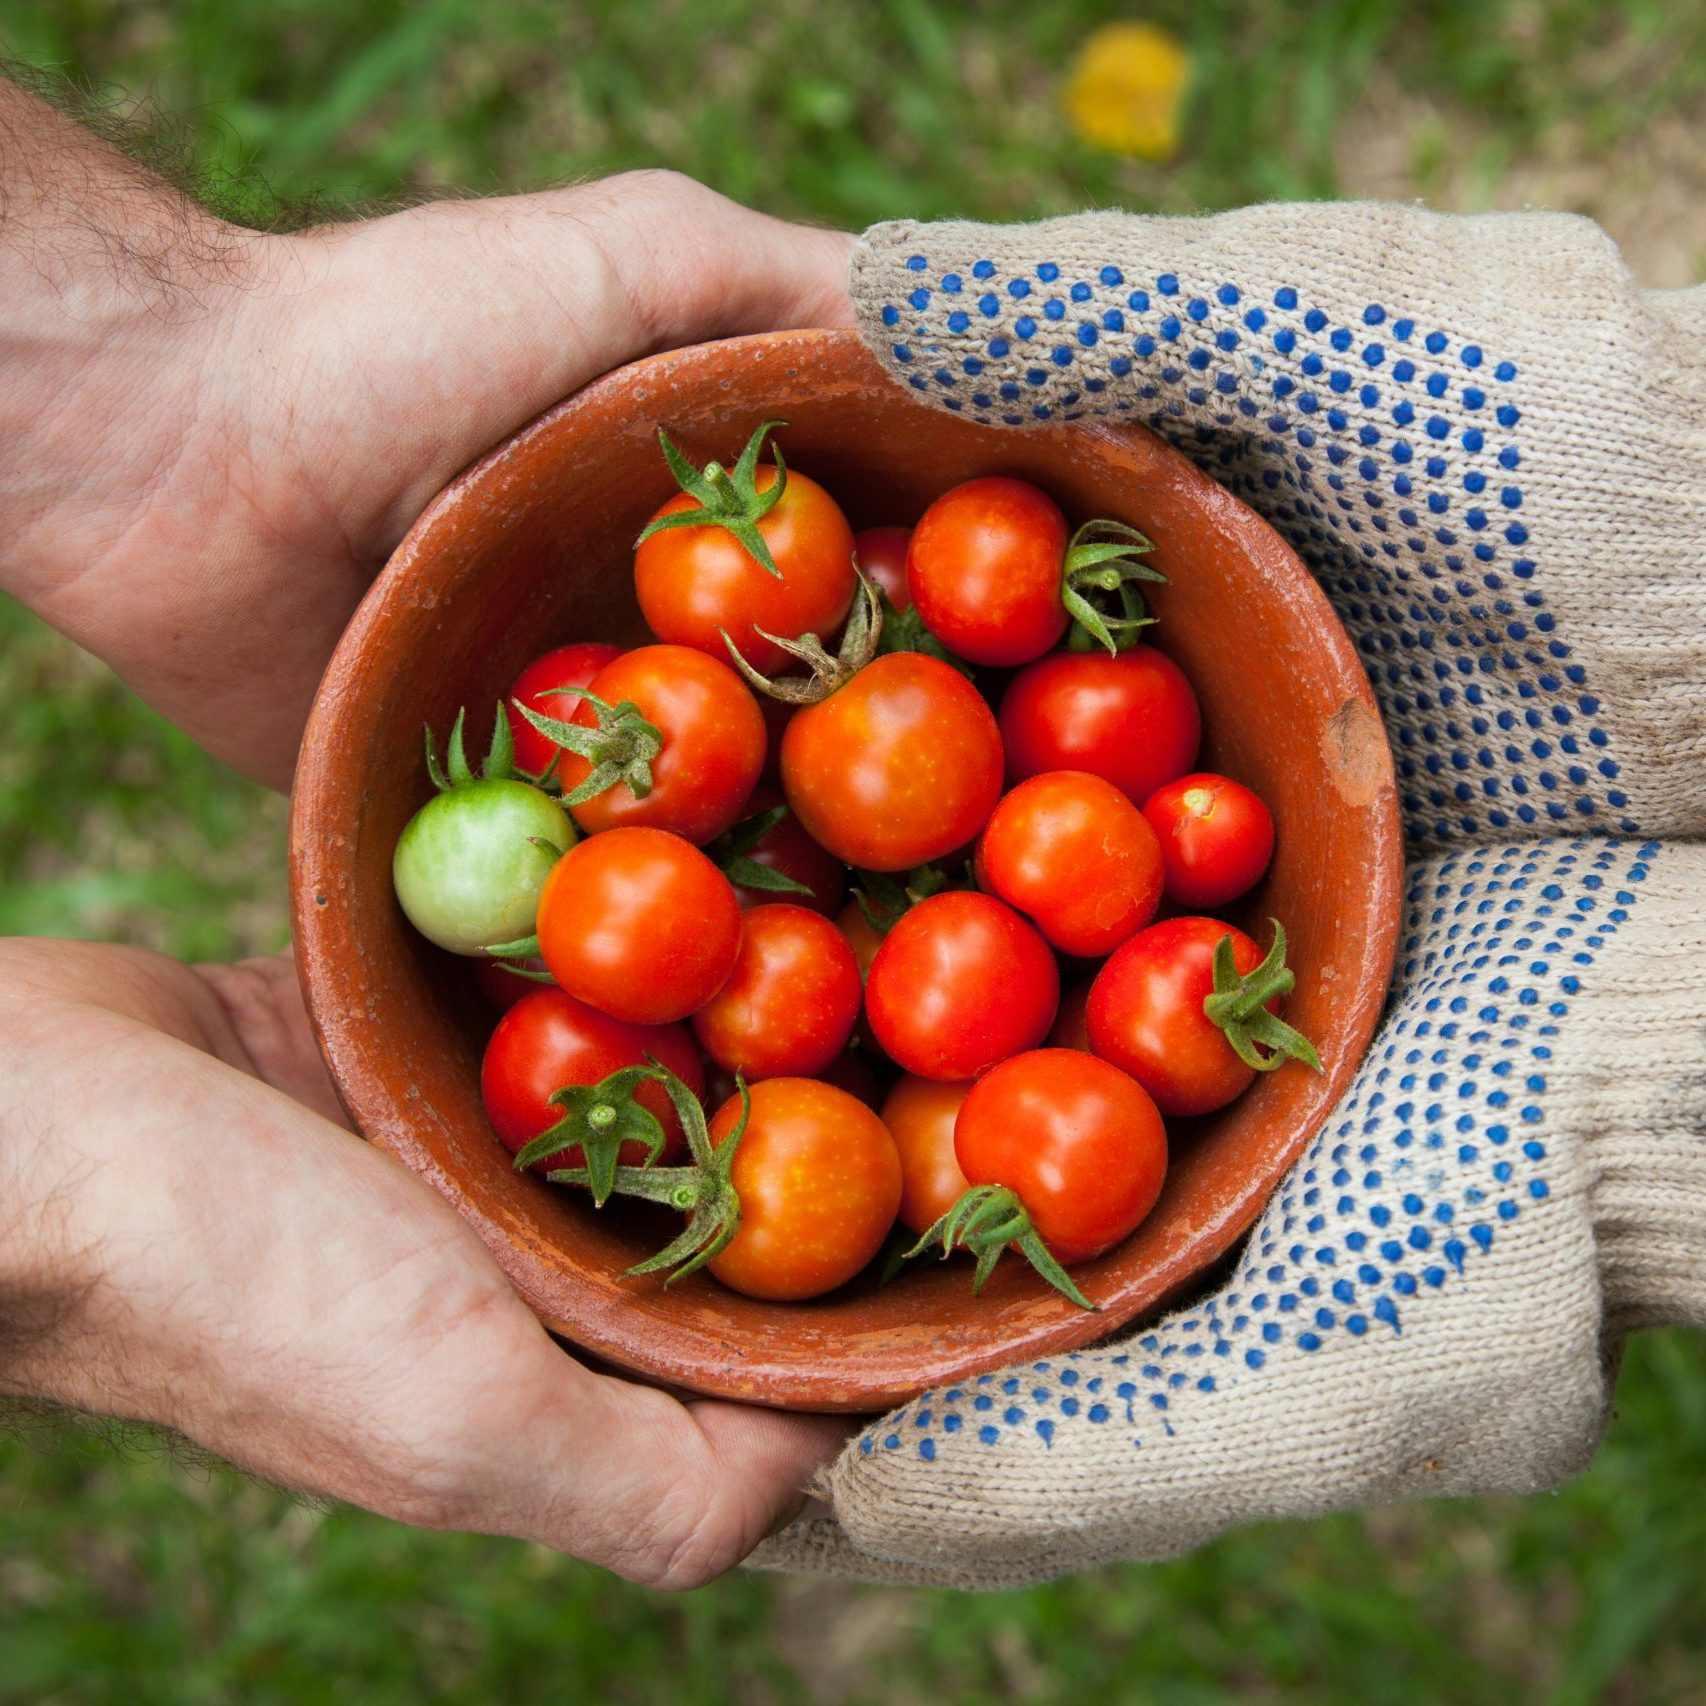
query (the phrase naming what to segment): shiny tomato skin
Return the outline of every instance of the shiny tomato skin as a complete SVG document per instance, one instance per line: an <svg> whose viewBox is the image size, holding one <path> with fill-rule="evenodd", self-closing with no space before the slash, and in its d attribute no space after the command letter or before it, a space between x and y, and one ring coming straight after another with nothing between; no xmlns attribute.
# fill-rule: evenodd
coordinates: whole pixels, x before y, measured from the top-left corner
<svg viewBox="0 0 1706 1706"><path fill-rule="evenodd" d="M845 1049L861 1010L862 987L854 952L833 922L802 906L767 903L743 913L740 953L726 982L692 1017L693 1032L709 1057L729 1072L742 1072L749 1082L776 1077L809 1077L828 1067Z"/></svg>
<svg viewBox="0 0 1706 1706"><path fill-rule="evenodd" d="M736 892L743 909L785 901L834 918L846 899L848 875L846 865L810 838L791 809L742 856L764 868L805 885L810 892L803 894L748 888L736 883ZM737 823L786 804L779 790L761 783L741 809Z"/></svg>
<svg viewBox="0 0 1706 1706"><path fill-rule="evenodd" d="M1163 868L1157 836L1143 815L1115 785L1086 772L1046 772L1021 782L1000 801L981 835L975 863L979 884L1029 917L1055 949L1082 958L1103 958L1151 920L1162 895Z"/></svg>
<svg viewBox="0 0 1706 1706"><path fill-rule="evenodd" d="M880 656L822 701L798 711L788 724L782 743L782 777L785 796L809 835L845 863L868 870L899 871L944 856L972 839L982 827L1001 793L1002 745L995 719L976 689L945 662L916 652Z"/></svg>
<svg viewBox="0 0 1706 1706"><path fill-rule="evenodd" d="M921 1235L954 1205L969 1186L954 1148L954 1129L959 1110L972 1086L970 1082L938 1082L906 1074L895 1083L881 1107L881 1117L894 1139L900 1156L903 1185L897 1218L913 1232Z"/></svg>
<svg viewBox="0 0 1706 1706"><path fill-rule="evenodd" d="M1203 1012L1203 1001L1213 991L1212 956L1221 937L1231 936L1236 970L1242 975L1254 969L1264 957L1254 941L1235 927L1215 918L1189 916L1166 919L1136 934L1111 957L1093 982L1088 1008L1088 1032L1094 1054L1115 1064L1143 1085L1166 1116L1208 1113L1231 1102L1249 1086L1255 1071L1240 1060L1221 1031Z"/></svg>
<svg viewBox="0 0 1706 1706"><path fill-rule="evenodd" d="M911 608L913 602L906 575L907 552L913 529L897 526L880 526L859 531L854 538L854 551L857 564L864 576L884 592L897 611L903 612Z"/></svg>
<svg viewBox="0 0 1706 1706"><path fill-rule="evenodd" d="M641 1026L614 1019L556 988L537 985L502 1018L486 1048L481 1071L482 1100L497 1136L513 1154L562 1118L562 1109L550 1103L552 1093L569 1085L594 1085L621 1068L645 1064L648 1053L683 1080L696 1097L705 1094L705 1072L691 1037L681 1025ZM674 1164L685 1157L687 1143L680 1121L661 1083L642 1083L633 1099L659 1119L666 1141L657 1163ZM585 1165L580 1145L571 1146L534 1165L543 1171ZM642 1142L623 1143L618 1158L622 1165L643 1165L649 1152Z"/></svg>
<svg viewBox="0 0 1706 1706"><path fill-rule="evenodd" d="M704 854L679 837L648 827L617 828L579 842L553 868L540 896L537 918L541 955L560 986L601 1011L636 1024L666 1024L688 1017L722 988L739 955L742 916L731 885Z"/></svg>
<svg viewBox="0 0 1706 1706"><path fill-rule="evenodd" d="M730 1174L741 1205L741 1224L731 1243L708 1266L718 1280L746 1296L773 1301L796 1301L820 1295L848 1282L876 1255L893 1223L901 1192L901 1165L892 1136L875 1113L847 1092L809 1078L776 1078L750 1087L751 1114ZM741 1102L737 1094L719 1109L708 1128L713 1146L724 1142L740 1118Z"/></svg>
<svg viewBox="0 0 1706 1706"><path fill-rule="evenodd" d="M1157 788L1192 769L1200 742L1200 714L1194 693L1180 668L1155 648L1141 643L1113 658L1100 653L1058 653L1029 665L1014 678L1001 701L1000 724L1009 773L1015 782L1051 770L1085 770L1111 782L1140 807Z"/></svg>
<svg viewBox="0 0 1706 1706"><path fill-rule="evenodd" d="M560 749L526 720L516 708L517 700L537 712L564 721L572 721L582 702L576 695L548 691L557 688L586 687L604 667L622 655L622 647L602 642L577 642L553 649L533 661L517 676L505 704L515 746L515 763L521 769L536 776L543 775Z"/></svg>
<svg viewBox="0 0 1706 1706"><path fill-rule="evenodd" d="M1055 1049L1071 1049L1086 1053L1091 1052L1088 1032L1087 1009L1092 982L1079 982L1063 991L1056 1020L1046 1040L1046 1046Z"/></svg>
<svg viewBox="0 0 1706 1706"><path fill-rule="evenodd" d="M866 985L866 1012L874 1038L895 1063L916 1076L945 1081L972 1079L1007 1057L1036 1047L1048 1033L1058 1009L1059 979L1055 959L1041 935L1012 908L987 894L954 891L938 894L915 905L888 931L873 961Z"/></svg>
<svg viewBox="0 0 1706 1706"><path fill-rule="evenodd" d="M1254 887L1267 869L1274 847L1274 822L1264 802L1246 786L1218 774L1197 772L1162 786L1144 805L1144 815L1158 837L1164 864L1166 897L1178 906L1202 910L1222 908Z"/></svg>
<svg viewBox="0 0 1706 1706"><path fill-rule="evenodd" d="M766 730L755 696L730 665L687 647L657 644L625 653L593 678L588 689L613 706L631 700L662 735L662 750L652 762L653 789L641 800L623 780L571 810L576 822L588 835L632 825L666 830L699 845L731 827L761 774L765 756ZM591 774L587 759L564 751L557 775L566 794ZM596 726L596 712L584 702L572 720L587 727Z"/></svg>
<svg viewBox="0 0 1706 1706"><path fill-rule="evenodd" d="M660 641L692 647L722 661L729 655L719 630L726 629L748 662L761 673L772 674L791 663L786 652L755 634L755 627L791 640L809 632L825 639L848 614L855 588L852 530L834 499L814 479L790 469L783 498L757 525L781 578L769 574L726 528L715 525L674 528L655 534L636 549L635 592L645 621ZM679 493L656 512L659 517L701 507L689 494ZM767 492L776 480L773 464L756 470L756 489Z"/></svg>
<svg viewBox="0 0 1706 1706"><path fill-rule="evenodd" d="M953 653L975 664L1005 668L1028 663L1054 647L1066 630L1069 618L1061 600L1061 582L1070 529L1058 505L1035 485L997 475L964 482L935 499L914 529L907 558L907 578L914 604L926 627Z"/></svg>
<svg viewBox="0 0 1706 1706"><path fill-rule="evenodd" d="M1134 1080L1108 1063L1072 1050L1043 1049L1019 1055L999 1064L971 1088L956 1122L955 1153L971 1185L1001 1184L1016 1193L1046 1246L1065 1265L1092 1259L1121 1241L1147 1216L1160 1194L1167 1163L1166 1133L1155 1103Z"/></svg>

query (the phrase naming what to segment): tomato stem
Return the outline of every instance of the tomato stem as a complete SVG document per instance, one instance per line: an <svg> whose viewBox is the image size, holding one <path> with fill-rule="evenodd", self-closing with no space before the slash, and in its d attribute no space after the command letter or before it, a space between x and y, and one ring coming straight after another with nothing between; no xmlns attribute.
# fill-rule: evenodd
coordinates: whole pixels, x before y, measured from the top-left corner
<svg viewBox="0 0 1706 1706"><path fill-rule="evenodd" d="M1267 1004L1295 988L1295 974L1286 964L1287 939L1279 920L1272 918L1273 942L1262 962L1246 975L1237 974L1230 934L1222 937L1215 947L1213 959L1213 992L1203 999L1204 1014L1221 1029L1241 1061L1259 1072L1273 1071L1287 1059L1297 1059L1317 1072L1324 1070L1317 1051L1306 1036L1267 1010Z"/></svg>
<svg viewBox="0 0 1706 1706"><path fill-rule="evenodd" d="M906 1260L940 1242L945 1259L957 1246L975 1255L973 1294L980 1293L1004 1250L1014 1246L1049 1284L1085 1310L1096 1310L1044 1244L1018 1195L1007 1187L996 1185L971 1186L905 1253Z"/></svg>
<svg viewBox="0 0 1706 1706"><path fill-rule="evenodd" d="M746 661L725 628L718 629L735 667L751 687L768 697L797 706L817 704L848 682L877 655L884 624L879 591L854 565L859 586L838 653L832 657L814 633L788 639L753 625L754 631L811 671L809 679L765 677Z"/></svg>
<svg viewBox="0 0 1706 1706"><path fill-rule="evenodd" d="M625 1141L641 1142L649 1150L646 1163L632 1172L648 1172L665 1145L661 1121L633 1098L641 1083L659 1081L659 1070L650 1065L620 1068L595 1085L566 1085L549 1096L550 1104L563 1110L562 1118L522 1148L513 1160L519 1171L573 1146L582 1149L584 1167L549 1173L546 1177L562 1183L566 1173L585 1174L574 1181L589 1186L596 1206L602 1206L615 1187L620 1149Z"/></svg>
<svg viewBox="0 0 1706 1706"><path fill-rule="evenodd" d="M636 541L636 548L658 532L685 527L713 525L724 527L771 577L783 578L757 525L783 499L788 473L779 446L771 445L777 477L762 494L756 488L758 460L765 436L787 422L766 420L750 436L733 470L727 470L716 459L697 471L660 426L658 436L664 457L680 488L698 502L699 507L654 517Z"/></svg>
<svg viewBox="0 0 1706 1706"><path fill-rule="evenodd" d="M689 1216L687 1228L656 1255L623 1271L626 1278L670 1269L665 1284L672 1285L714 1259L737 1234L741 1216L739 1196L732 1182L732 1165L750 1118L750 1093L742 1075L735 1076L742 1112L726 1140L712 1147L703 1108L688 1086L650 1053L645 1067L622 1069L663 1084L687 1138L692 1164L671 1168L615 1166L613 1157L605 1192L637 1197L670 1207ZM548 1173L551 1182L592 1185L591 1147L580 1137L590 1165ZM591 1089L594 1098L621 1107L616 1098L598 1094L622 1073ZM548 1133L522 1152L523 1156L547 1142ZM620 1143L613 1135L592 1140ZM543 1152L548 1154L565 1145L559 1143Z"/></svg>
<svg viewBox="0 0 1706 1706"><path fill-rule="evenodd" d="M1135 581L1166 583L1167 576L1136 559L1154 549L1153 542L1136 529L1110 519L1094 519L1083 524L1072 536L1062 565L1061 600L1075 624L1068 642L1071 649L1086 650L1098 643L1112 656L1136 643L1142 629L1154 623Z"/></svg>
<svg viewBox="0 0 1706 1706"><path fill-rule="evenodd" d="M593 708L596 720L593 726L565 721L537 711L517 700L512 703L531 725L560 748L586 760L592 768L579 785L561 797L565 807L580 805L624 781L636 800L647 798L653 787L652 764L662 750L663 736L657 725L645 719L634 701L625 700L613 706L584 687L551 688L546 692L579 697Z"/></svg>

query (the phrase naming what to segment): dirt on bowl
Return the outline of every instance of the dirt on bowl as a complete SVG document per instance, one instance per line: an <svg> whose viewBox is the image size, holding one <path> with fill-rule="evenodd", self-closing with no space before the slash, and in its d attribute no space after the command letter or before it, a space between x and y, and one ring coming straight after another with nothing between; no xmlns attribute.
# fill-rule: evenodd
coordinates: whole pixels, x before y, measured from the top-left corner
<svg viewBox="0 0 1706 1706"><path fill-rule="evenodd" d="M892 384L852 333L807 331L738 339L658 356L612 373L541 416L454 481L419 518L357 612L327 671L308 725L294 793L291 839L293 912L306 999L335 1083L358 1130L442 1193L476 1229L521 1294L550 1330L626 1371L701 1393L812 1411L873 1411L906 1400L924 1386L1092 1342L1177 1296L1231 1249L1347 1087L1378 1019L1395 951L1403 861L1390 753L1369 686L1347 636L1307 571L1272 528L1152 433L1128 424L1076 423L1015 432L954 418ZM816 1302L772 1305L738 1296L702 1273L667 1291L659 1277L625 1281L621 1271L657 1246L658 1223L645 1211L594 1210L584 1196L515 1172L482 1113L477 1070L492 1020L461 964L415 935L392 897L390 858L400 830L430 791L418 759L422 724L444 733L462 704L478 726L531 656L569 639L643 639L633 592L632 545L645 520L675 489L656 446L661 424L694 459L732 458L760 419L784 419L784 454L839 498L855 527L910 522L947 486L994 472L1035 480L1074 521L1110 515L1143 529L1171 583L1155 589L1156 641L1187 671L1204 709L1202 765L1249 783L1273 809L1279 840L1270 874L1235 915L1265 941L1270 915L1284 921L1299 979L1285 1016L1318 1043L1324 1074L1287 1064L1219 1114L1179 1125L1162 1200L1129 1240L1073 1274L1101 1309L1087 1315L1014 1259L974 1299L965 1260L923 1263L883 1289L871 1274Z"/></svg>

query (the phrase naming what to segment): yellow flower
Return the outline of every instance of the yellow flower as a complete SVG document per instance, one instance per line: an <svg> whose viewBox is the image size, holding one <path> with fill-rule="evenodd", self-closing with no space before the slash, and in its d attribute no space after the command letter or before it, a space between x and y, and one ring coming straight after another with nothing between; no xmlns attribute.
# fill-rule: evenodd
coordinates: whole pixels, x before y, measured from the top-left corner
<svg viewBox="0 0 1706 1706"><path fill-rule="evenodd" d="M1179 40L1159 25L1130 20L1097 28L1083 43L1064 97L1067 115L1074 130L1085 142L1112 151L1160 161L1176 149L1178 115L1189 74L1189 56Z"/></svg>

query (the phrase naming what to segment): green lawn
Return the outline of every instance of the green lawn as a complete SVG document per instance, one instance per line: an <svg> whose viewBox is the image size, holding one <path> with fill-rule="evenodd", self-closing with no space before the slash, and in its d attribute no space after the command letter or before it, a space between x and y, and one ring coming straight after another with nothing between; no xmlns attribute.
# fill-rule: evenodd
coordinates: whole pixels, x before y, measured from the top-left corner
<svg viewBox="0 0 1706 1706"><path fill-rule="evenodd" d="M1234 1536L1191 1559L980 1600L745 1578L668 1600L517 1543L420 1535L354 1513L306 1511L227 1474L177 1466L139 1445L53 1432L0 1442L0 1703L612 1700L620 1702L1052 1702L1698 1701L1706 1691L1693 1650L1706 1623L1706 1344L1665 1334L1633 1347L1609 1444L1590 1475L1559 1497L1399 1511ZM189 161L223 178L227 202L251 212L443 189L497 191L646 162L675 165L778 212L852 224L893 215L1027 217L1103 202L1176 211L1369 189L1368 135L1383 139L1380 187L1467 207L1548 196L1604 217L1655 279L1702 276L1698 221L1656 216L1691 163L1654 139L1687 132L1706 57L1706 14L1662 0L1606 8L1592 0L1248 0L1158 0L1147 11L1190 41L1196 66L1179 156L1160 166L1102 156L1073 139L1060 117L1059 86L1077 41L1121 8L1079 0L1026 5L905 0L506 0L58 0L52 9L0 0L0 51L154 103ZM208 957L278 945L283 936L283 804L219 770L73 649L0 601L0 930L115 937Z"/></svg>

